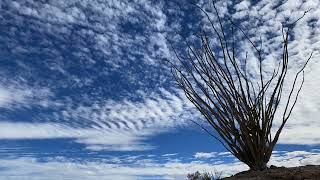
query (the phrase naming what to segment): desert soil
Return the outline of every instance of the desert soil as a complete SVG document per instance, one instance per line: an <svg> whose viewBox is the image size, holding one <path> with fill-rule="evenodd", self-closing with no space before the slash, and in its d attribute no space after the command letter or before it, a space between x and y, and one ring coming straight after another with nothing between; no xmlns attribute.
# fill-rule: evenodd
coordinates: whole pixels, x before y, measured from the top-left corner
<svg viewBox="0 0 320 180"><path fill-rule="evenodd" d="M320 180L320 165L306 165L308 166L294 167L288 168L271 166L271 167L264 171L245 171L238 173L233 176L225 178L222 179L225 180Z"/></svg>

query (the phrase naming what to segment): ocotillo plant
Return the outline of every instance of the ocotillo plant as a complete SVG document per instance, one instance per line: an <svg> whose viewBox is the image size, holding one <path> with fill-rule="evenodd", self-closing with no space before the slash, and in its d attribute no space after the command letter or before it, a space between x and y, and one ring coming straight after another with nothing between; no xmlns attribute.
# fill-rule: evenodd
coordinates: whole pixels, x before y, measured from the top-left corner
<svg viewBox="0 0 320 180"><path fill-rule="evenodd" d="M296 103L304 81L304 69L311 58L312 53L300 70L296 73L292 86L286 99L282 97L288 69L289 57L288 51L289 35L294 24L305 15L306 11L303 16L296 21L282 28L283 44L283 49L282 58L270 76L264 75L263 66L263 51L246 35L245 30L234 23L229 19L230 22L231 36L227 36L223 26L223 21L219 14L215 5L213 5L217 19L217 24L214 23L204 9L198 7L207 17L211 24L212 32L216 35L219 48L213 49L210 44L210 38L206 32L197 33L194 38L199 40L200 44L192 43L186 41L187 52L185 56L180 55L174 47L173 49L179 63L173 63L169 61L173 75L178 85L184 92L187 97L201 113L209 124L216 132L216 134L211 133L208 129L195 120L192 120L200 126L212 136L221 142L223 146L237 158L249 166L251 170L263 170L267 168L267 163L282 131L289 118ZM234 31L236 30L241 33L245 38L243 39L251 44L255 52L255 58L258 62L259 67L258 74L258 78L253 78L248 76L247 67L247 57L241 60L237 55L235 44ZM284 100L284 109L280 117L275 117L281 121L280 125L272 135L273 122L281 100Z"/></svg>

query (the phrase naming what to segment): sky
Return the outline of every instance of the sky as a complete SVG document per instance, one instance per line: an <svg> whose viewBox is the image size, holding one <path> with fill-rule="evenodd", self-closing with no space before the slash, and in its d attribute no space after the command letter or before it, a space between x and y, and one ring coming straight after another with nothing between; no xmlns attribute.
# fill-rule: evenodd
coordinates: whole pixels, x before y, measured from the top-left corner
<svg viewBox="0 0 320 180"><path fill-rule="evenodd" d="M128 1L116 0L0 0L0 179L26 179L30 180L51 179L185 179L187 174L197 171L222 172L222 176L228 176L247 169L246 165L238 161L215 140L194 124L191 120L205 124L205 120L184 95L175 83L165 59L177 62L171 46L183 51L185 47L184 40L194 41L193 34L202 30L210 31L209 21L202 12L186 0L165 1L139 0ZM296 73L313 51L313 56L305 71L305 81L300 97L272 155L269 165L284 166L298 166L310 164L320 164L320 95L319 91L320 85L320 0L257 0L231 1L217 1L217 8L223 18L230 18L244 29L254 43L263 42L265 74L281 60L282 46L281 26L300 18L306 10L311 10L293 27L289 40L289 57L288 86ZM243 41L238 41L237 51L241 60L247 51L249 55L248 65L254 73L256 62L252 53L252 47ZM205 9L214 22L218 23L210 1L195 0L191 2ZM276 119L274 127L278 127L280 122ZM286 87L284 91L285 96L289 92Z"/></svg>

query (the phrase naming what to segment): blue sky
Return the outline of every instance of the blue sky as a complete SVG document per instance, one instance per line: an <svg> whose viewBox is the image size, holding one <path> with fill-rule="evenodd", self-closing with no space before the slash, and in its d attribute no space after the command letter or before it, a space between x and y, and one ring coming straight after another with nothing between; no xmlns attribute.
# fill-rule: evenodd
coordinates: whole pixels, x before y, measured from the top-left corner
<svg viewBox="0 0 320 180"><path fill-rule="evenodd" d="M175 60L170 43L179 49L185 48L182 42L184 38L193 41L192 34L202 28L208 30L209 24L203 13L185 1L161 1L71 0L0 0L0 179L111 179L184 179L187 173L206 170L213 173L214 169L223 172L224 177L249 168L236 160L217 142L189 120L194 120L205 123L203 118L187 100L175 84L164 59ZM288 86L292 81L293 75L313 50L313 58L305 70L305 83L298 102L290 119L280 138L279 143L270 161L270 165L296 166L310 164L320 164L320 124L318 119L320 110L320 95L317 91L320 87L320 56L320 2L316 0L300 1L295 0L279 1L274 0L246 1L218 1L217 8L223 17L230 17L242 26L255 43L262 38L266 54L264 62L266 77L269 70L275 67L281 54L281 23L291 22L300 17L304 11L312 9L293 29L289 48L290 62L288 78ZM252 53L252 48L241 40L237 48L240 57L244 57L245 52ZM206 9L215 23L216 19L208 1L199 0L193 2ZM253 56L249 56L249 66L254 74L257 67ZM274 128L280 124L276 120ZM288 89L284 89L284 94L288 93Z"/></svg>

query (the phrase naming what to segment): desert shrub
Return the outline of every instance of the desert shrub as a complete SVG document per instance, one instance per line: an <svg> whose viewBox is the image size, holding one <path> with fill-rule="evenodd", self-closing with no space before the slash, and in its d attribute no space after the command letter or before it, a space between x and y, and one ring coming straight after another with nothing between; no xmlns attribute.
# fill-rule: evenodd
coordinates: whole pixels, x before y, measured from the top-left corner
<svg viewBox="0 0 320 180"><path fill-rule="evenodd" d="M225 28L216 7L213 3L213 5L218 22L216 26L205 10L197 6L207 17L212 26L212 31L216 38L212 38L207 30L195 34L192 42L185 40L186 48L185 53L179 52L173 47L178 63L169 62L172 68L172 73L178 85L184 92L186 96L201 113L204 117L209 125L215 130L216 134L214 134L204 126L196 120L191 120L216 139L230 152L238 159L249 166L251 170L265 170L274 148L284 127L288 120L297 101L301 89L304 82L304 69L312 56L312 52L301 69L295 75L289 94L283 103L283 89L287 79L289 60L288 46L289 42L289 35L296 22L304 16L282 28L283 42L281 43L283 51L279 64L274 69L272 75L266 75L264 72L263 62L266 55L263 50L263 46L258 47L247 35L244 30L229 18L229 28ZM239 47L234 46L237 42L235 35L236 30L245 37L241 41L246 41L250 43L254 52L253 57L257 62L259 69L257 76L250 76L247 67L247 61L248 57L237 57L239 52ZM281 104L284 104L284 109L281 116L274 117ZM280 127L274 127L274 118L280 119ZM194 173L189 177L202 178L202 174ZM218 47L212 47L212 41L215 41Z"/></svg>
<svg viewBox="0 0 320 180"><path fill-rule="evenodd" d="M219 172L216 170L215 169L213 174L205 171L202 174L198 171L197 171L194 173L189 173L187 176L188 180L217 180L221 178L221 176L222 172Z"/></svg>

